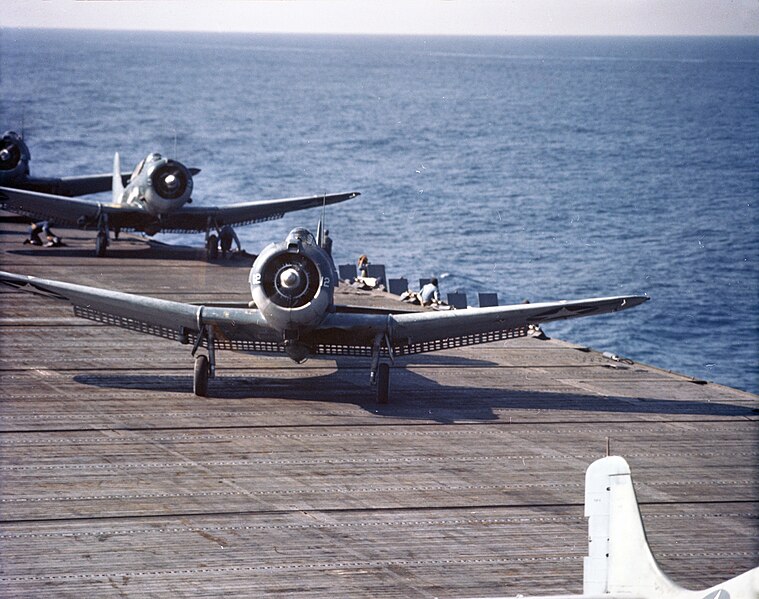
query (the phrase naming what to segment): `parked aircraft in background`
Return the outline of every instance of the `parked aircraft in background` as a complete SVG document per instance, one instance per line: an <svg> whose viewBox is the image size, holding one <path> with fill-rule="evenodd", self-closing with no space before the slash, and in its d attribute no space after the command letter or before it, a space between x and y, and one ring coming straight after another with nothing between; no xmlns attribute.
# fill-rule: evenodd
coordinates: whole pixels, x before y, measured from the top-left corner
<svg viewBox="0 0 759 599"><path fill-rule="evenodd" d="M290 232L285 241L268 245L255 260L249 276L253 304L215 306L189 304L7 273L0 273L0 283L70 302L77 316L194 345L191 353L195 358L194 392L201 396L207 395L208 379L215 375L215 350L224 349L255 353L284 353L297 363L311 356L334 356L357 355L371 358L371 383L377 385L377 400L384 404L388 400L389 365L381 359L523 336L528 334L528 326L556 320L613 312L639 305L649 298L642 296L613 297L445 311L406 312L334 304L334 265L329 255L306 229L296 228ZM198 352L201 346L207 348L207 355Z"/></svg>
<svg viewBox="0 0 759 599"><path fill-rule="evenodd" d="M594 461L587 469L585 479L585 515L588 519L588 556L584 558L583 595L529 596L533 599L759 599L759 566L727 581L701 591L687 590L674 583L660 569L649 547L636 497L629 466L621 456L611 456Z"/></svg>
<svg viewBox="0 0 759 599"><path fill-rule="evenodd" d="M111 189L112 183L112 174L108 174L54 178L31 177L29 163L32 157L29 149L22 136L13 131L6 131L0 140L0 186L71 197L107 191ZM122 182L128 181L129 173L121 173Z"/></svg>
<svg viewBox="0 0 759 599"><path fill-rule="evenodd" d="M120 161L117 153L114 159L114 169L112 177L113 202L107 203L71 198L53 194L4 187L0 187L0 206L8 210L41 219L52 220L58 225L72 225L97 229L96 255L103 256L109 243L109 232L125 230L143 232L151 236L159 232L205 232L209 257L214 257L219 242L215 233L224 225L237 226L280 218L287 212L341 202L359 196L359 192L352 192L239 203L225 206L192 206L193 176L198 169L189 169L176 160L166 158L157 153L151 153L136 166L125 187L120 172Z"/></svg>

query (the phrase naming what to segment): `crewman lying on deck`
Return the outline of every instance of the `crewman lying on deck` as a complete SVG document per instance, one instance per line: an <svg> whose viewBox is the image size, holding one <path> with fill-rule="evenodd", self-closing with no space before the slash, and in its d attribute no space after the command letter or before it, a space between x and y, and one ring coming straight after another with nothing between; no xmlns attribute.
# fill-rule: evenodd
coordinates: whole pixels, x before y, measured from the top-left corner
<svg viewBox="0 0 759 599"><path fill-rule="evenodd" d="M428 307L432 307L435 309L449 309L449 306L440 300L440 293L438 285L438 278L432 277L429 283L425 284L419 292L414 292L410 290L403 292L400 296L400 301L408 303L417 304Z"/></svg>
<svg viewBox="0 0 759 599"><path fill-rule="evenodd" d="M51 225L50 221L41 221L32 224L30 228L29 237L24 240L24 244L29 244L42 247L43 243L39 234L44 233L47 241L43 244L47 247L58 247L63 245L61 238L53 233L51 229Z"/></svg>
<svg viewBox="0 0 759 599"><path fill-rule="evenodd" d="M231 249L233 241L236 243L238 251L242 251L241 243L232 226L228 225L224 225L219 232L219 240L222 257L226 257L227 254Z"/></svg>

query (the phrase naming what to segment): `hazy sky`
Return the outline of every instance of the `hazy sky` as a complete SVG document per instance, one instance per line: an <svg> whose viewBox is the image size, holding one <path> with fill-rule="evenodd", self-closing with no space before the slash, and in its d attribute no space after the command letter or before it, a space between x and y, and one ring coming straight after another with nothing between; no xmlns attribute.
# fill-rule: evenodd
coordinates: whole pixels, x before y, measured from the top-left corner
<svg viewBox="0 0 759 599"><path fill-rule="evenodd" d="M0 15L0 27L77 28L159 30L271 32L499 35L759 35L759 0L283 0L124 0L86 1L64 0L5 0Z"/></svg>

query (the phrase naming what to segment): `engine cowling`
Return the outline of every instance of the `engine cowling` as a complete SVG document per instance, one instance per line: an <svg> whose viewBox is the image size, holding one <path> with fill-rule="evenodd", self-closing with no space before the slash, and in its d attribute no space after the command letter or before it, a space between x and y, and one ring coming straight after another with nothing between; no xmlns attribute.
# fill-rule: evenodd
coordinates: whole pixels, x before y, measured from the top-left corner
<svg viewBox="0 0 759 599"><path fill-rule="evenodd" d="M18 178L28 175L29 171L28 163L30 159L30 154L28 148L21 137L16 133L12 131L7 131L3 135L0 141L0 180L3 184L12 182Z"/></svg>
<svg viewBox="0 0 759 599"><path fill-rule="evenodd" d="M160 159L148 167L147 174L147 184L144 194L146 206L150 212L157 215L170 212L182 206L190 200L193 188L193 181L191 173L184 165L177 161L169 159Z"/></svg>
<svg viewBox="0 0 759 599"><path fill-rule="evenodd" d="M284 242L271 244L262 250L251 269L249 279L253 300L269 325L282 333L288 353L297 361L303 361L296 356L301 349L298 345L299 333L317 327L333 305L334 283L332 264L330 257L316 242L312 234L307 229L297 228L291 231Z"/></svg>

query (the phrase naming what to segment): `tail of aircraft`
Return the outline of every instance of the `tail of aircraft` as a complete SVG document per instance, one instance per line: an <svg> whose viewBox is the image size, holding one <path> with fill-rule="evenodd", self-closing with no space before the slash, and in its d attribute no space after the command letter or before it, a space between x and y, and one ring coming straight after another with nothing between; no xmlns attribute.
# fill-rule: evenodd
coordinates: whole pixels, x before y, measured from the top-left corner
<svg viewBox="0 0 759 599"><path fill-rule="evenodd" d="M648 545L632 481L629 465L621 456L611 456L595 461L586 471L585 516L589 518L588 525L589 548L588 555L584 560L584 595L673 599L704 599L759 598L759 567L704 591L690 591L676 585L660 569Z"/></svg>
<svg viewBox="0 0 759 599"><path fill-rule="evenodd" d="M320 247L324 247L324 240L326 232L325 226L326 212L326 197L322 205L321 215L317 224L316 235L316 239L317 243Z"/></svg>
<svg viewBox="0 0 759 599"><path fill-rule="evenodd" d="M114 155L112 187L112 197L114 203L123 203L123 195L124 187L122 179L119 153L117 151Z"/></svg>
<svg viewBox="0 0 759 599"><path fill-rule="evenodd" d="M328 236L328 231L326 228L326 194L322 204L321 214L317 226L316 239L318 246L324 249L327 253L331 262L332 268L332 276L334 281L339 281L339 274L332 255L332 241Z"/></svg>

